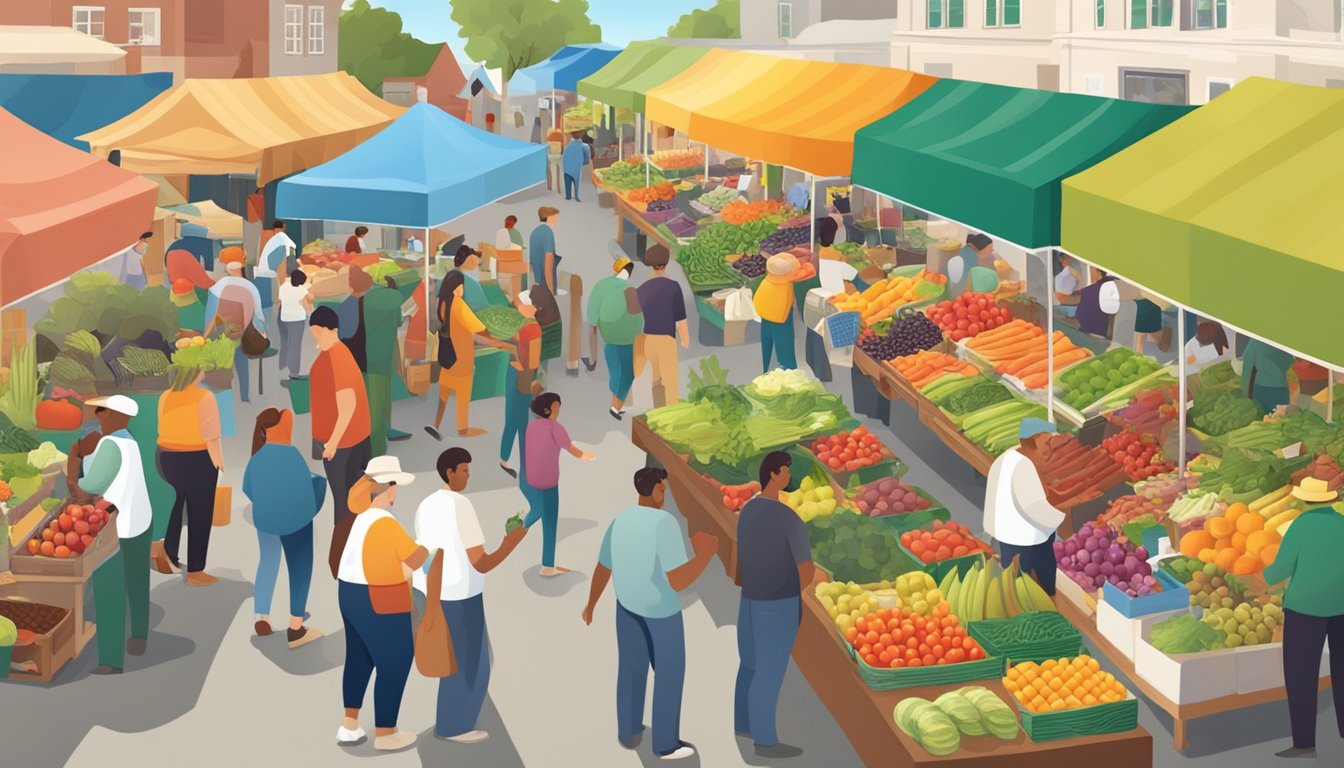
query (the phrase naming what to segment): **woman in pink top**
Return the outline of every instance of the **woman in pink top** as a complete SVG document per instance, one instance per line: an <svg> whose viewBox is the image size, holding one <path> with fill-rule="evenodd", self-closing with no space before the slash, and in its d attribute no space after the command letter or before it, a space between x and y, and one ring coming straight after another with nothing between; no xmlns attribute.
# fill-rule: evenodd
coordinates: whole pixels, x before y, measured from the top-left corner
<svg viewBox="0 0 1344 768"><path fill-rule="evenodd" d="M530 505L530 511L523 525L530 527L540 518L543 528L543 546L541 576L551 577L564 573L570 569L555 567L555 550L559 505L558 490L560 452L565 451L582 460L593 461L596 457L574 445L564 427L558 422L561 400L559 394L544 392L532 401L531 410L537 417L527 427L525 454L523 458L523 480L522 487Z"/></svg>

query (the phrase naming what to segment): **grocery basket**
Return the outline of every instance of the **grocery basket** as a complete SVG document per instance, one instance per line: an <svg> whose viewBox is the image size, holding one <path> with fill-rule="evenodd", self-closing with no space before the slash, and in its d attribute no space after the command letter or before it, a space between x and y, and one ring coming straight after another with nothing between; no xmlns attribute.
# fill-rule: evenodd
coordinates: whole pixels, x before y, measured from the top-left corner
<svg viewBox="0 0 1344 768"><path fill-rule="evenodd" d="M858 665L860 676L871 690L888 691L914 687L933 686L944 686L1000 678L1004 675L1006 667L1004 658L988 656L979 660L924 667L881 668L872 666L862 659L852 645L844 643L849 655Z"/></svg>
<svg viewBox="0 0 1344 768"><path fill-rule="evenodd" d="M860 313L856 311L844 311L829 315L825 320L828 341L832 348L839 348L850 347L857 343L860 327Z"/></svg>
<svg viewBox="0 0 1344 768"><path fill-rule="evenodd" d="M1007 619L987 619L968 622L966 626L968 634L980 644L987 654L1006 658L1009 664L1028 662L1042 663L1047 660L1078 656L1082 647L1081 633L1062 615L1052 612L1034 612ZM1049 629L1057 636L1029 640L1007 641L1003 639L1004 631L1015 624L1026 621L1041 621L1054 622L1055 626Z"/></svg>
<svg viewBox="0 0 1344 768"><path fill-rule="evenodd" d="M1126 732L1138 727L1138 707L1134 693L1129 693L1127 699L1084 707L1037 713L1033 713L1018 705L1023 730L1032 741L1037 743L1062 739Z"/></svg>

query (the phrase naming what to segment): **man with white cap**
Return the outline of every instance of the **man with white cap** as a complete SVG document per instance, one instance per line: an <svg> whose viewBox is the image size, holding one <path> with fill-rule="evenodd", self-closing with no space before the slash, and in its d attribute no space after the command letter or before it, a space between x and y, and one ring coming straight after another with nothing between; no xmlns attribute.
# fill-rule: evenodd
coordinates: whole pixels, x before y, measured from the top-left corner
<svg viewBox="0 0 1344 768"><path fill-rule="evenodd" d="M1065 518L1065 513L1056 507L1048 495L1037 467L1048 457L1048 439L1055 431L1054 425L1040 418L1027 418L1022 421L1019 430L1020 446L1007 450L993 462L988 475L983 522L984 530L998 542L1002 562L1006 564L1018 556L1022 572L1031 573L1047 594L1054 595L1056 567L1053 546L1058 526Z"/></svg>
<svg viewBox="0 0 1344 768"><path fill-rule="evenodd" d="M93 586L99 661L94 674L117 674L123 670L125 652L138 656L144 653L147 639L149 604L149 575L152 513L139 447L127 429L131 419L139 413L136 401L123 395L89 399L86 404L93 407L100 429L71 447L71 458L82 458L83 477L72 483L72 498L84 500L100 495L116 514L116 532L120 546L93 574ZM131 618L130 637L124 643L127 605ZM86 451L87 443L97 440L91 453ZM76 519L75 530L79 531L82 521Z"/></svg>

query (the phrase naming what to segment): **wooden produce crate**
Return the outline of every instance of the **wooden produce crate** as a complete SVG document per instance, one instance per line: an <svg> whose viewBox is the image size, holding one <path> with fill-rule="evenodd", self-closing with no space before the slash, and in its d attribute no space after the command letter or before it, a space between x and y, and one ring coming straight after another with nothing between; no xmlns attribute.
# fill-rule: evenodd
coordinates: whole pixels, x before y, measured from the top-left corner
<svg viewBox="0 0 1344 768"><path fill-rule="evenodd" d="M84 552L74 558L58 558L29 555L27 549L27 538L18 542L11 552L11 570L15 575L38 576L53 576L82 579L86 579L120 547L115 527L118 512L113 512L104 527L94 539L93 544ZM59 506L48 513L34 529L36 534L49 525L51 520L56 518L65 507Z"/></svg>
<svg viewBox="0 0 1344 768"><path fill-rule="evenodd" d="M36 672L22 673L10 670L8 680L31 682L50 682L58 671L76 655L74 624L70 610L54 606L11 599L0 599L0 613L13 621L19 629L34 629L25 616L34 611L50 614L51 618L45 623L55 622L30 645L13 648L11 661L15 663L29 661L34 662L37 667Z"/></svg>

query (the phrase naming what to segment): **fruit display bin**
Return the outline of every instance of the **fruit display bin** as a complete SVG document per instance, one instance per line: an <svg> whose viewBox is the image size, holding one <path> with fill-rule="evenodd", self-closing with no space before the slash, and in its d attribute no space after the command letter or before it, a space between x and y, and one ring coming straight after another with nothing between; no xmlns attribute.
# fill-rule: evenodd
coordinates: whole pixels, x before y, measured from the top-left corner
<svg viewBox="0 0 1344 768"><path fill-rule="evenodd" d="M1190 595L1187 588L1160 567L1154 574L1163 591L1139 597L1132 597L1117 587L1108 582L1102 586L1102 599L1126 618L1134 618L1160 612L1186 609L1189 605Z"/></svg>
<svg viewBox="0 0 1344 768"><path fill-rule="evenodd" d="M1038 664L1050 659L1073 657L1081 654L1083 646L1081 633L1060 616L1061 621L1072 633L1072 637L1046 639L1027 643L1023 643L1011 648L999 648L992 640L991 628L1010 620L1003 619L989 619L967 622L967 633L980 644L987 654L1005 659L1008 666L1024 662L1033 662Z"/></svg>
<svg viewBox="0 0 1344 768"><path fill-rule="evenodd" d="M889 691L913 687L962 684L979 680L1000 679L1006 671L1005 660L1001 657L988 656L984 659L927 667L907 667L896 669L873 667L860 658L854 648L839 637L851 658L858 664L860 676L871 689L878 691Z"/></svg>
<svg viewBox="0 0 1344 768"><path fill-rule="evenodd" d="M1038 743L1063 739L1126 732L1138 728L1138 703L1133 693L1129 693L1125 700L1084 707L1037 713L1030 712L1018 705L1022 729L1032 741Z"/></svg>
<svg viewBox="0 0 1344 768"><path fill-rule="evenodd" d="M1222 649L1190 654L1165 654L1150 643L1152 626L1147 626L1136 641L1134 659L1135 674L1154 688L1157 692L1178 704L1184 705L1237 694L1237 649Z"/></svg>
<svg viewBox="0 0 1344 768"><path fill-rule="evenodd" d="M94 539L92 545L77 557L69 558L59 558L29 555L27 548L27 537L11 550L10 563L12 572L17 575L70 577L83 579L88 577L120 547L116 531L117 512L112 512L105 526ZM48 526L60 513L63 507L57 506L43 518L33 530L37 534Z"/></svg>
<svg viewBox="0 0 1344 768"><path fill-rule="evenodd" d="M947 522L951 519L950 512L921 489L915 487L916 493L923 498L930 499L934 505L925 509L907 513L883 515L869 518L877 521L882 522L892 527L898 535L907 531L927 526L936 520Z"/></svg>
<svg viewBox="0 0 1344 768"><path fill-rule="evenodd" d="M920 564L920 569L930 573L936 582L941 582L944 576L955 568L963 578L974 564L985 558L992 558L996 556L991 552L987 554L979 552L925 563L902 543L899 548L905 555L915 562ZM926 525L918 528L925 528L930 527ZM914 527L907 530L916 530Z"/></svg>
<svg viewBox="0 0 1344 768"><path fill-rule="evenodd" d="M33 662L37 668L35 672L17 672L10 670L9 663L5 664L6 675L0 675L14 681L49 682L62 667L75 656L75 635L74 622L69 609L39 603L3 598L0 602L0 614L10 618L22 629L26 628L19 617L24 613L36 610L57 613L60 617L46 633L38 634L30 645L12 647L10 662Z"/></svg>

